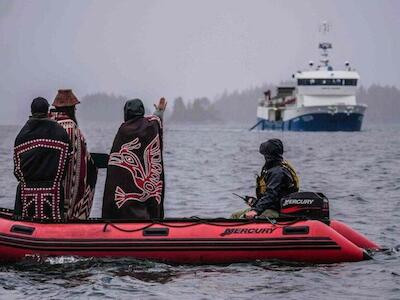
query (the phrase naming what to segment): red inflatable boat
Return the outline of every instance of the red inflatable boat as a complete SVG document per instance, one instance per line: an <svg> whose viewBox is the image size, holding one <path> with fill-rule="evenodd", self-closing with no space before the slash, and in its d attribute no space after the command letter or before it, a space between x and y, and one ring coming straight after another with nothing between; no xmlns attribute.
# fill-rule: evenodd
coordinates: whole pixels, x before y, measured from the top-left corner
<svg viewBox="0 0 400 300"><path fill-rule="evenodd" d="M280 220L275 224L265 220L193 219L168 219L157 221L108 221L96 219L72 223L44 223L14 220L11 210L2 209L0 213L0 261L17 261L27 256L33 255L43 257L58 256L105 257L128 257L177 263L205 264L242 262L258 260L276 260L318 263L329 263L359 261L369 258L366 249L378 250L379 246L339 221L322 222L317 220Z"/></svg>

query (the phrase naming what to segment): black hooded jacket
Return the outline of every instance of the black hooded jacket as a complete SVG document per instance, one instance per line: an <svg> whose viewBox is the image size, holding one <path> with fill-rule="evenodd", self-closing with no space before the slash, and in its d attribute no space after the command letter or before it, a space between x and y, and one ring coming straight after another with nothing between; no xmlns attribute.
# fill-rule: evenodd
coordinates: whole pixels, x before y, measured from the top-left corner
<svg viewBox="0 0 400 300"><path fill-rule="evenodd" d="M281 141L277 139L272 139L260 145L260 153L264 155L266 161L261 172L260 179L264 181L265 185L264 191L257 188L257 200L252 209L260 214L267 209L273 209L279 211L281 198L291 193L298 191L298 187L291 173L287 164L282 157L283 153L283 146Z"/></svg>

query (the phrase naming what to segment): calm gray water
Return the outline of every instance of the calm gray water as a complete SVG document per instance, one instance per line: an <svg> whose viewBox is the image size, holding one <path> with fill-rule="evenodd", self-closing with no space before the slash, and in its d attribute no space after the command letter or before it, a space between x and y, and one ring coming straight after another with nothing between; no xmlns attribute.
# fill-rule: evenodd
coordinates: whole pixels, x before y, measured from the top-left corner
<svg viewBox="0 0 400 300"><path fill-rule="evenodd" d="M167 190L165 204L167 217L197 216L206 217L228 217L232 211L243 208L242 201L232 196L232 192L243 194L252 194L255 186L255 174L262 167L263 159L258 152L259 143L273 137L281 138L286 148L286 157L293 163L301 177L302 190L323 191L330 200L332 217L345 222L377 242L390 248L400 244L400 126L372 126L359 133L302 133L280 132L249 132L245 129L185 126L171 127L166 126L164 147ZM0 266L0 299L70 298L161 299L277 299L383 299L400 299L400 253L393 251L376 255L373 260L354 263L322 265L289 264L274 262L258 262L223 266L198 266L176 265L130 260L100 260L66 257L41 261L25 261L17 264ZM12 145L19 128L14 126L0 126L0 206L13 208L16 181L13 176ZM87 139L90 150L94 152L108 152L118 125L114 124L83 124L82 128ZM101 170L92 216L99 216L105 173Z"/></svg>

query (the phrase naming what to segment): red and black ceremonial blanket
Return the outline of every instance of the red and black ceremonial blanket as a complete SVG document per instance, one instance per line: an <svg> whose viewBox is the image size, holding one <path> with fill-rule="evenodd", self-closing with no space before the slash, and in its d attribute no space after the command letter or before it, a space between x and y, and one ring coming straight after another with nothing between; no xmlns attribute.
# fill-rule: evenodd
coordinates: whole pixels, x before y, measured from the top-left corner
<svg viewBox="0 0 400 300"><path fill-rule="evenodd" d="M160 119L155 116L147 116L145 117L138 117L123 123L119 129L114 141L109 160L103 202L102 217L110 219L144 219L163 218L164 214L163 206L164 192L164 174L162 150L163 145L162 140L162 125Z"/></svg>
<svg viewBox="0 0 400 300"><path fill-rule="evenodd" d="M19 182L16 198L15 207L15 214L26 218L44 220L59 220L63 218L64 195L62 181L65 176L68 159L70 145L68 136L64 129L53 120L45 119L37 119L31 118L21 130L15 140L14 155L14 173Z"/></svg>
<svg viewBox="0 0 400 300"><path fill-rule="evenodd" d="M51 112L51 117L59 123L64 128L68 135L72 148L72 153L71 160L69 164L64 184L65 194L65 201L64 208L67 219L87 219L90 215L95 191L95 187L97 179L97 169L87 149L85 138L76 123L66 114L62 112Z"/></svg>

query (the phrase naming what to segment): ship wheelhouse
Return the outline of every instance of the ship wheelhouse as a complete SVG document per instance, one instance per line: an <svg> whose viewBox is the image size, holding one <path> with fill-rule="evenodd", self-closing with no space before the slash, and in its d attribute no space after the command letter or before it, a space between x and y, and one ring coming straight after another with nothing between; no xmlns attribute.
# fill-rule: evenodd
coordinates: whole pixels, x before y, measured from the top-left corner
<svg viewBox="0 0 400 300"><path fill-rule="evenodd" d="M342 71L316 70L314 71L307 71L299 72L294 76L296 80L298 106L305 106L336 105L356 105L356 92L359 79L358 73L352 70L350 71Z"/></svg>

